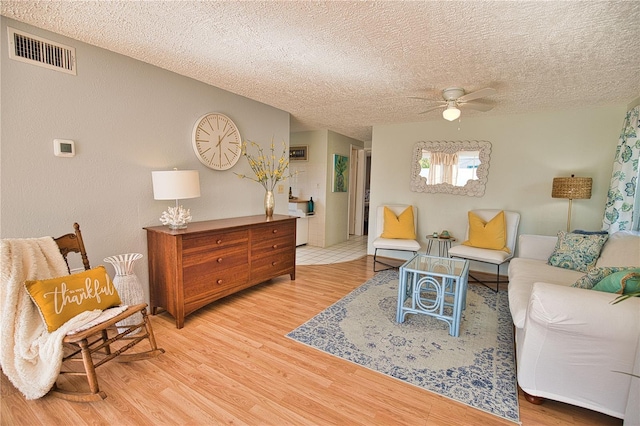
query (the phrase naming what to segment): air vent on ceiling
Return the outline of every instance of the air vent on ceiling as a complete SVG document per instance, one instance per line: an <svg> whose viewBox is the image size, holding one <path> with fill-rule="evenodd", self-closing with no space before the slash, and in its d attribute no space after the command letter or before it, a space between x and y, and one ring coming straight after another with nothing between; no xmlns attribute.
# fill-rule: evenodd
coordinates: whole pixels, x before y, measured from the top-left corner
<svg viewBox="0 0 640 426"><path fill-rule="evenodd" d="M55 70L71 74L76 75L75 48L51 41L8 27L9 57L12 59Z"/></svg>

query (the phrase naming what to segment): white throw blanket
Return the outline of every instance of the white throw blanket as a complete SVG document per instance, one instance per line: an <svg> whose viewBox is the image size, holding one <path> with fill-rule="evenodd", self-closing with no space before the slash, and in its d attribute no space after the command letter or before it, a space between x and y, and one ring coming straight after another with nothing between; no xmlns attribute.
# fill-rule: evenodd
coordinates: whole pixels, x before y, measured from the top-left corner
<svg viewBox="0 0 640 426"><path fill-rule="evenodd" d="M36 399L45 395L53 386L60 372L63 354L62 340L68 332L97 317L101 311L87 311L73 318L52 333L48 332L35 304L31 300L24 286L26 280L45 279L68 275L67 267L57 245L52 237L25 239L1 239L0 304L0 361L3 371L18 390L22 392L27 399Z"/></svg>

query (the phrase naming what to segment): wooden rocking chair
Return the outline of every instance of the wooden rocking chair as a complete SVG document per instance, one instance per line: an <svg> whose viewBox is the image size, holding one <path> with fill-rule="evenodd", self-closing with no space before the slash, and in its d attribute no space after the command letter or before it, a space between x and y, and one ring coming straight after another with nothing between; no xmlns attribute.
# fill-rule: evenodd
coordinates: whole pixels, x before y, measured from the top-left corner
<svg viewBox="0 0 640 426"><path fill-rule="evenodd" d="M164 349L158 348L155 339L150 321L147 315L147 304L143 303L130 306L123 312L103 322L76 334L68 334L63 341L65 348L70 353L64 354L61 375L86 376L90 392L73 391L59 388L57 382L50 394L69 400L82 402L99 401L106 398L106 393L99 389L96 373L96 368L112 359L121 362L126 362L152 358L164 352ZM89 270L90 266L83 241L79 225L74 223L75 232L54 239L67 263L67 267L70 273L69 263L67 257L69 253L80 253L85 270ZM115 327L117 323L137 313L141 314L142 320L135 324ZM145 339L149 342L150 349L142 352L123 354ZM78 371L80 362L85 371Z"/></svg>

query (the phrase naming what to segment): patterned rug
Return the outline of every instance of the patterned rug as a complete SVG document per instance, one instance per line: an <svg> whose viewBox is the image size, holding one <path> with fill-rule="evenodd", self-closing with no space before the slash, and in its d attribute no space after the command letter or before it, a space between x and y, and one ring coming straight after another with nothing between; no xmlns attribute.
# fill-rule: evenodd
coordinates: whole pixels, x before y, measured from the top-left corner
<svg viewBox="0 0 640 426"><path fill-rule="evenodd" d="M407 314L404 324L395 322L398 281L398 272L389 270L380 273L331 306L288 334L287 337L336 356L514 422L519 422L519 414L511 318L508 306L507 291L496 292L483 286L469 285L466 309L463 313L459 337L450 337L448 324L431 316Z"/></svg>

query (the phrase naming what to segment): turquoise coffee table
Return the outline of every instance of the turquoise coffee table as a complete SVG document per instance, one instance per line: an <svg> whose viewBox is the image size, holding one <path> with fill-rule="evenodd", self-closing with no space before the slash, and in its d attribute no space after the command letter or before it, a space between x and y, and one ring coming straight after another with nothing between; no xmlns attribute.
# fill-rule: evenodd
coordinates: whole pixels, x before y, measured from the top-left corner
<svg viewBox="0 0 640 426"><path fill-rule="evenodd" d="M396 319L398 323L403 323L407 314L423 314L432 316L449 324L449 335L459 337L461 315L466 305L466 296L469 264L469 260L433 256L418 254L400 266L397 311Z"/></svg>

